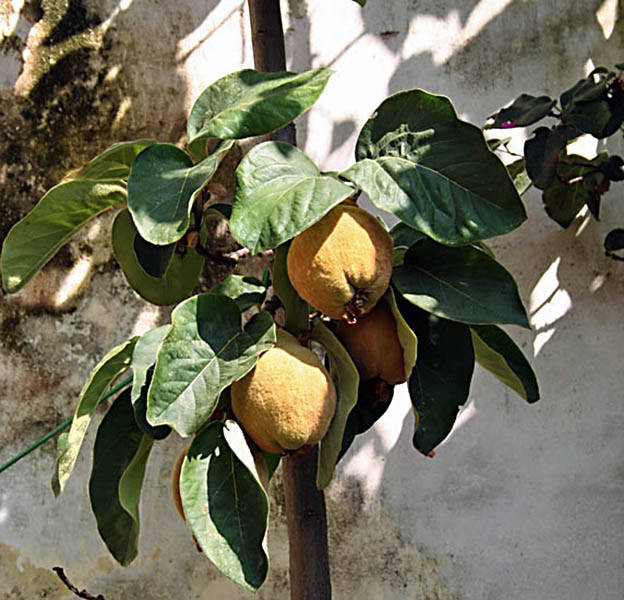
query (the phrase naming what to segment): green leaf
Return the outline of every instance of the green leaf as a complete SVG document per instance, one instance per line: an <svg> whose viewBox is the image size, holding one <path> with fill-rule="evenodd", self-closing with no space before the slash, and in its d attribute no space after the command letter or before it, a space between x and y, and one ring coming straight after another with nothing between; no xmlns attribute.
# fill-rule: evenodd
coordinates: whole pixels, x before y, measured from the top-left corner
<svg viewBox="0 0 624 600"><path fill-rule="evenodd" d="M399 308L410 327L417 335L419 342L419 352L416 364L408 383L408 389L416 417L413 445L426 456L449 434L455 422L459 409L467 400L474 366L474 354L469 326L437 317L399 300Z"/></svg>
<svg viewBox="0 0 624 600"><path fill-rule="evenodd" d="M353 0L361 6L364 7L366 4L367 0Z"/></svg>
<svg viewBox="0 0 624 600"><path fill-rule="evenodd" d="M132 405L139 399L141 393L141 389L147 385L147 375L150 367L154 365L156 361L156 355L161 343L170 327L169 325L164 325L150 330L144 334L137 340L132 353L131 364L133 375L131 398Z"/></svg>
<svg viewBox="0 0 624 600"><path fill-rule="evenodd" d="M335 335L324 325L316 319L311 332L311 339L317 341L325 348L329 362L329 372L335 387L337 396L335 413L326 434L320 443L317 471L317 489L324 489L331 481L340 452L346 424L349 414L357 402L358 397L359 375L357 369L348 353Z"/></svg>
<svg viewBox="0 0 624 600"><path fill-rule="evenodd" d="M453 106L447 98L430 94L421 90L410 90L393 95L382 103L361 131L356 148L357 162L342 174L365 191L377 207L394 214L405 223L444 244L458 245L503 234L517 227L526 219L525 209L501 161L490 150L479 128L458 119Z"/></svg>
<svg viewBox="0 0 624 600"><path fill-rule="evenodd" d="M411 303L440 317L472 324L514 324L529 328L526 313L519 296L517 286L508 271L485 252L472 246L449 248L429 240L422 240L411 247L405 256L404 265L395 269L391 280L398 292Z"/></svg>
<svg viewBox="0 0 624 600"><path fill-rule="evenodd" d="M96 519L100 536L115 559L123 566L130 564L137 554L139 527L139 502L146 464L152 444L151 438L144 436L135 423L130 400L130 390L119 395L101 422L95 441L92 470L89 485L89 492L92 509Z"/></svg>
<svg viewBox="0 0 624 600"><path fill-rule="evenodd" d="M187 126L189 146L194 155L202 155L206 139L210 137L225 139L237 139L265 134L281 128L306 111L316 102L332 73L331 69L320 68L298 74L287 72L267 73L246 69L230 74L215 82L202 92L191 109Z"/></svg>
<svg viewBox="0 0 624 600"><path fill-rule="evenodd" d="M542 194L542 198L546 212L549 217L565 228L569 226L583 206L591 203L599 197L599 188L605 178L604 174L595 170L594 165L598 165L602 158L601 154L589 164L584 157L577 155L571 155L565 158L570 164L560 163L557 168L557 176L553 182ZM584 163L586 166L573 163Z"/></svg>
<svg viewBox="0 0 624 600"><path fill-rule="evenodd" d="M148 422L146 417L148 389L152 379L154 366L158 349L169 328L168 324L163 326L150 330L138 339L133 350L131 366L133 374L131 394L131 401L137 425L144 433L157 440L163 439L169 435L172 429L167 426L152 427Z"/></svg>
<svg viewBox="0 0 624 600"><path fill-rule="evenodd" d="M189 226L191 209L197 194L212 178L221 162L232 147L233 142L227 141L219 144L215 151L195 166L187 153L171 144L157 144L149 147L138 156L132 165L128 182L128 207L141 237L152 244L163 245L174 243L183 236Z"/></svg>
<svg viewBox="0 0 624 600"><path fill-rule="evenodd" d="M131 357L137 338L133 338L112 349L98 364L92 371L88 380L82 389L70 428L66 437L59 441L58 456L52 481L52 488L56 496L61 493L74 467L82 444L92 417L101 398L114 380L130 366Z"/></svg>
<svg viewBox="0 0 624 600"><path fill-rule="evenodd" d="M608 233L603 242L606 253L610 253L624 249L624 229L620 228L615 228Z"/></svg>
<svg viewBox="0 0 624 600"><path fill-rule="evenodd" d="M137 233L134 237L133 246L134 253L141 268L150 276L156 278L161 278L166 272L171 262L176 247L175 243L163 246L152 244L144 240Z"/></svg>
<svg viewBox="0 0 624 600"><path fill-rule="evenodd" d="M532 184L526 170L524 158L521 158L511 163L506 165L509 174L519 194L522 195L531 188Z"/></svg>
<svg viewBox="0 0 624 600"><path fill-rule="evenodd" d="M125 203L126 199L126 187L124 181L112 181L72 180L55 186L45 194L31 212L12 227L3 242L0 264L2 271L2 284L7 293L17 292L40 269L49 261L52 257L85 223L111 207Z"/></svg>
<svg viewBox="0 0 624 600"><path fill-rule="evenodd" d="M241 324L241 313L235 301L220 295L210 294L201 294L188 299L173 310L171 327L161 343L148 396L147 420L153 425L169 425L184 437L198 431L212 414L222 390L251 370L262 352L266 351L276 340L275 326L270 313L262 312L250 322L244 331Z"/></svg>
<svg viewBox="0 0 624 600"><path fill-rule="evenodd" d="M535 402L540 399L538 384L534 372L522 352L509 336L500 327L490 326L471 326L471 333L476 360L481 366L489 371L504 384L516 392L523 398L529 402Z"/></svg>
<svg viewBox="0 0 624 600"><path fill-rule="evenodd" d="M566 140L556 129L550 129L545 127L541 127L535 130L534 135L525 142L524 147L526 171L534 186L539 189L544 190L552 184L556 176L557 165L562 155L565 156Z"/></svg>
<svg viewBox="0 0 624 600"><path fill-rule="evenodd" d="M273 289L284 307L286 315L284 327L288 331L296 335L303 329L308 329L310 309L308 303L299 296L290 281L287 269L287 256L290 245L290 241L277 247L275 253L273 267Z"/></svg>
<svg viewBox="0 0 624 600"><path fill-rule="evenodd" d="M599 99L605 94L608 81L614 76L604 67L598 67L591 72L586 78L580 80L570 88L562 93L560 100L561 105L565 111L574 103L588 103Z"/></svg>
<svg viewBox="0 0 624 600"><path fill-rule="evenodd" d="M236 424L229 420L225 425L219 422L211 423L195 437L183 462L180 480L180 490L184 512L188 524L203 551L222 573L238 584L252 591L257 590L266 578L268 567L268 558L265 548L265 539L268 522L268 499L259 479L251 454L245 443L244 436Z"/></svg>
<svg viewBox="0 0 624 600"><path fill-rule="evenodd" d="M394 392L394 386L378 378L359 382L357 405L349 412L338 460L342 458L353 442L356 436L365 432L373 426L375 422L383 416L390 405Z"/></svg>
<svg viewBox="0 0 624 600"><path fill-rule="evenodd" d="M297 148L283 142L266 142L254 147L241 161L236 171L237 185L230 223L231 232L235 239L251 250L253 254L276 247L292 238L318 221L332 208L352 195L353 189L333 176L323 175L313 161Z"/></svg>
<svg viewBox="0 0 624 600"><path fill-rule="evenodd" d="M89 179L93 180L98 179L122 179L127 180L130 172L130 168L136 157L139 153L147 147L157 143L153 140L143 139L121 142L112 145L99 155L93 159L83 167L70 175L70 179Z"/></svg>
<svg viewBox="0 0 624 600"><path fill-rule="evenodd" d="M266 292L266 286L259 280L253 277L234 274L231 274L222 282L214 286L209 292L213 294L220 294L232 299L236 302L240 310L244 311L253 306L258 306L263 303Z"/></svg>
<svg viewBox="0 0 624 600"><path fill-rule="evenodd" d="M389 233L393 242L394 248L401 247L408 248L418 241L425 238L425 234L409 226L401 222L392 227Z"/></svg>
<svg viewBox="0 0 624 600"><path fill-rule="evenodd" d="M528 94L522 94L508 107L502 109L488 118L494 119L493 124L488 124L487 128L501 128L524 127L534 123L549 115L552 109L555 105L556 101L547 96L536 97Z"/></svg>
<svg viewBox="0 0 624 600"><path fill-rule="evenodd" d="M205 260L192 248L188 248L184 256L174 253L163 277L154 277L148 274L139 263L135 250L134 242L139 236L129 211L125 208L116 216L112 230L112 244L115 257L121 267L130 286L143 298L156 305L172 305L188 297L195 286Z"/></svg>

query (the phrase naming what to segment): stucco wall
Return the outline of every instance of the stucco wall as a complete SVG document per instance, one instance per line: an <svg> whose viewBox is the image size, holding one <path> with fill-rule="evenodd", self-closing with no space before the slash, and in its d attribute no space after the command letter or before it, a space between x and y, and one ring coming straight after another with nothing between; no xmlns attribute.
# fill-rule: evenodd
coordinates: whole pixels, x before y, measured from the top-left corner
<svg viewBox="0 0 624 600"><path fill-rule="evenodd" d="M541 386L542 401L530 407L477 368L470 398L454 431L431 460L420 456L411 446L413 422L406 393L400 391L382 421L349 451L327 495L334 597L433 600L620 600L624 594L622 523L624 519L623 362L624 266L604 257L600 246L607 230L624 224L624 209L617 184L604 200L601 223L581 217L565 232L545 217L538 194L527 194L528 223L493 244L498 258L514 273L531 316L533 331L509 330L532 360ZM0 157L0 238L60 176L115 141L145 136L173 142L183 137L185 113L205 84L252 61L245 3L228 0L5 0L0 3ZM450 96L460 114L476 123L523 91L555 94L583 75L592 63L609 65L622 61L624 29L616 0L483 0L370 2L363 10L349 0L291 1L283 3L290 69L330 66L336 71L315 109L298 121L300 146L325 169L338 170L351 164L356 133L377 104L390 93L415 86ZM55 450L52 442L0 476L0 599L71 598L49 569L60 564L76 584L108 599L233 599L249 597L224 579L194 547L168 498L170 464L183 442L172 437L157 446L150 459L142 503L139 558L126 570L112 563L97 535L86 492L91 457L84 451L64 493L55 501L49 486ZM20 294L0 298L0 464L71 414L78 393L89 370L111 346L168 318L165 311L151 308L126 287L106 244L110 221L104 217L81 234ZM287 599L287 548L279 477L274 483L270 537L271 573L258 598ZM610 144L613 152L624 152L619 137ZM214 274L206 272L203 284L208 287Z"/></svg>

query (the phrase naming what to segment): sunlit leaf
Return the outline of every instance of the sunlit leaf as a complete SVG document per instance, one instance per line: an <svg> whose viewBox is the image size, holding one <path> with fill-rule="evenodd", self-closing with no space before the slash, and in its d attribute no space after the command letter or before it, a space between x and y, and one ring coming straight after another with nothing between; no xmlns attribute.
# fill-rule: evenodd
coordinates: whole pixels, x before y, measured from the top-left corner
<svg viewBox="0 0 624 600"><path fill-rule="evenodd" d="M89 425L101 398L115 379L129 367L134 346L137 338L132 339L112 349L98 364L91 373L88 380L82 389L68 434L59 443L59 451L52 483L52 489L57 496L61 493L75 465L78 455Z"/></svg>
<svg viewBox="0 0 624 600"><path fill-rule="evenodd" d="M120 142L112 145L84 166L70 175L70 179L127 179L129 175L131 165L136 157L143 149L156 143L154 140L144 139Z"/></svg>
<svg viewBox="0 0 624 600"><path fill-rule="evenodd" d="M3 242L0 263L2 271L2 284L5 291L9 293L15 292L28 282L33 275L46 264L63 245L87 222L112 207L126 202L126 187L123 181L72 180L55 186L45 194L31 212L12 227Z"/></svg>
<svg viewBox="0 0 624 600"><path fill-rule="evenodd" d="M189 155L172 144L158 144L151 146L142 152L133 163L128 181L128 206L138 231L143 239L153 244L164 245L173 243L180 239L188 229L190 222L190 212L197 194L212 178L221 162L232 147L233 142L227 141L220 144L215 151L199 163L194 165Z"/></svg>
<svg viewBox="0 0 624 600"><path fill-rule="evenodd" d="M448 98L433 95L421 90L409 90L393 95L382 103L361 131L356 148L357 162L342 174L365 191L377 207L394 214L405 223L444 244L458 245L503 234L517 227L526 217L525 209L502 162L490 150L480 129L459 119Z"/></svg>
<svg viewBox="0 0 624 600"><path fill-rule="evenodd" d="M333 72L325 67L298 74L287 72L269 73L246 69L225 76L208 87L197 99L190 112L187 128L190 149L195 155L202 156L207 138L236 139L266 134L282 127L310 108L317 100Z"/></svg>
<svg viewBox="0 0 624 600"><path fill-rule="evenodd" d="M254 147L243 159L237 169L237 188L230 223L231 231L236 240L251 250L253 254L276 247L316 223L332 208L353 194L353 189L335 177L322 174L312 160L294 146L280 142L266 142Z"/></svg>
<svg viewBox="0 0 624 600"><path fill-rule="evenodd" d="M212 414L222 390L252 369L260 354L276 343L275 325L270 314L263 311L251 321L243 331L241 320L241 312L235 301L221 295L201 294L187 300L176 307L172 315L172 324L160 346L148 395L147 420L152 425L169 425L184 437L198 431Z"/></svg>

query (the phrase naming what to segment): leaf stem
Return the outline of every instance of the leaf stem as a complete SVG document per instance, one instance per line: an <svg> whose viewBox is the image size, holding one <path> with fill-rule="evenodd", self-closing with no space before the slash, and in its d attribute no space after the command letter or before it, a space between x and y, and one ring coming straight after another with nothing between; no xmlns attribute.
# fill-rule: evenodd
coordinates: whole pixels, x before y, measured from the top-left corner
<svg viewBox="0 0 624 600"><path fill-rule="evenodd" d="M71 425L73 417L71 417L46 434L26 449L11 459L0 467L0 473L6 470L13 465L42 445L47 441L51 439ZM132 380L131 376L124 380L100 398L99 403L104 401L128 385Z"/></svg>

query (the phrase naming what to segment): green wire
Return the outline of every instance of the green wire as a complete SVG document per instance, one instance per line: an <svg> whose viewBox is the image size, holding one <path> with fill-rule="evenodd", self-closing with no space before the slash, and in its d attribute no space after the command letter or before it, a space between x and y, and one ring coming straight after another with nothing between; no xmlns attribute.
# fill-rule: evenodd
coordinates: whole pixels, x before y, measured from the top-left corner
<svg viewBox="0 0 624 600"><path fill-rule="evenodd" d="M45 435L25 450L17 455L0 467L0 474L36 449L71 425L74 417L67 419L67 420ZM132 380L132 376L130 376L101 397L97 404L107 399L120 390L128 385Z"/></svg>

